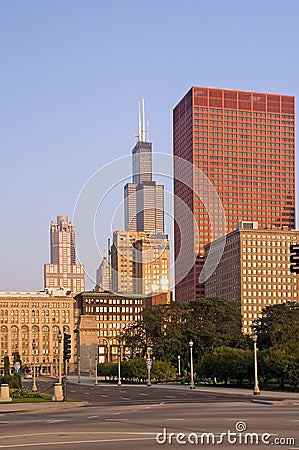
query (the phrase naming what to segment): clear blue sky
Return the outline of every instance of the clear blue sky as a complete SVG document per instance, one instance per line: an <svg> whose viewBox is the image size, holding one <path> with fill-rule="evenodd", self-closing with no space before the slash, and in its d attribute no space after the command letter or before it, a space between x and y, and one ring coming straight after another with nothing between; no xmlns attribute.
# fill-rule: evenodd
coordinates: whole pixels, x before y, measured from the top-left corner
<svg viewBox="0 0 299 450"><path fill-rule="evenodd" d="M58 215L72 215L76 199L86 180L99 168L117 158L130 154L137 129L137 103L144 96L149 124L149 138L153 143L154 151L172 153L172 108L192 85L196 85L287 94L298 96L299 4L296 0L270 0L243 2L239 0L185 0L120 1L82 0L1 0L0 5L0 72L1 214L0 235L1 243L0 290L41 290L43 286L43 264L49 261L49 223ZM111 212L108 207L107 213L99 222L102 227L99 232L104 246L108 237Z"/></svg>

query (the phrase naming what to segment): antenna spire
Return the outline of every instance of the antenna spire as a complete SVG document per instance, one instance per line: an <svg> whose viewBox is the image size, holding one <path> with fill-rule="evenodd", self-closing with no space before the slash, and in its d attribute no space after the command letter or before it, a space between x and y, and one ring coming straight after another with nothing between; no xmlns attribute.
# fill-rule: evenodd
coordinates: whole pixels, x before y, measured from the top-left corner
<svg viewBox="0 0 299 450"><path fill-rule="evenodd" d="M146 142L146 138L145 121L145 110L144 97L142 100L142 125L141 136L141 140L142 142Z"/></svg>
<svg viewBox="0 0 299 450"><path fill-rule="evenodd" d="M140 107L140 102L138 102L138 141L141 141L142 140L141 131L141 122Z"/></svg>

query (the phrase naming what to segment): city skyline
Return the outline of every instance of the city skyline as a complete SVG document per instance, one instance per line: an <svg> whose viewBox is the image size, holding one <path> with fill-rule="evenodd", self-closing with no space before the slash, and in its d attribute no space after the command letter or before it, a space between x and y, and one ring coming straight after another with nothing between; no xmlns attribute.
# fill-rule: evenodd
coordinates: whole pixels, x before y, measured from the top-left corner
<svg viewBox="0 0 299 450"><path fill-rule="evenodd" d="M125 5L101 5L91 0L88 7L75 1L70 9L68 3L59 6L28 1L25 5L3 4L1 8L1 38L0 48L3 64L0 79L2 101L0 109L2 132L1 158L3 173L1 179L2 205L2 218L0 233L3 239L0 287L1 291L34 291L43 289L43 265L49 255L48 232L49 221L58 214L66 214L71 218L78 195L88 178L99 168L118 158L128 155L136 134L136 105L139 98L146 98L148 115L151 119L148 126L149 138L161 152L172 154L172 127L171 112L176 103L192 85L196 85L298 96L299 90L297 81L298 65L297 55L298 31L296 22L299 6L295 1L289 2L289 8L277 2L253 2L248 6L232 0L230 8L220 0L204 4L191 0L187 6L177 2L151 3L142 12L142 6L134 0ZM122 185L107 199L107 213L97 230L100 248L105 248L107 236L111 235L111 219L122 195ZM143 27L154 32L136 36L136 26L143 12ZM167 221L165 229L172 243L171 221ZM178 32L184 22L188 17L188 23L183 34Z"/></svg>

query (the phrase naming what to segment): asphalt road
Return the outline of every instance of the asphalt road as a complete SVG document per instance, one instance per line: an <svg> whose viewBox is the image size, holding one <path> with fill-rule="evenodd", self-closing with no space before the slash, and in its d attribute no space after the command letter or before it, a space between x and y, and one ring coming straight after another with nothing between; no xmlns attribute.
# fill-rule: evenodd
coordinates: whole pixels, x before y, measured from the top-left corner
<svg viewBox="0 0 299 450"><path fill-rule="evenodd" d="M144 404L107 406L94 404L90 406L64 410L49 411L45 409L36 413L1 414L0 419L0 448L10 449L25 448L40 450L45 449L65 450L112 449L136 449L181 448L207 447L219 446L223 449L250 447L255 448L270 448L261 442L275 443L275 439L285 443L287 438L295 440L287 445L274 445L279 448L299 449L299 411L297 406L266 405L249 402L218 402L180 403L154 403L148 404L145 400ZM246 438L255 445L245 444L245 433L252 433ZM233 443L236 438L238 443Z"/></svg>
<svg viewBox="0 0 299 450"><path fill-rule="evenodd" d="M26 448L39 450L46 449L64 450L113 449L156 449L160 447L177 448L209 447L218 446L223 449L251 447L252 448L269 448L269 444L279 448L299 449L299 407L281 402L273 404L253 403L251 394L247 396L229 393L207 392L185 388L173 388L124 385L120 386L101 384L96 387L91 380L81 384L68 382L67 389L69 399L89 401L88 406L63 410L63 405L57 404L57 409L51 412L47 406L37 412L17 413L1 413L0 418L0 448L9 449ZM53 379L38 378L38 390L53 392ZM31 380L26 380L25 385L30 386Z"/></svg>
<svg viewBox="0 0 299 450"><path fill-rule="evenodd" d="M103 405L125 405L138 404L175 403L189 403L236 402L234 401L246 402L251 401L252 397L251 393L242 396L237 393L232 393L206 392L199 390L190 390L188 386L177 387L172 388L154 385L150 388L145 385L125 385L117 386L117 384L106 384L102 383L95 386L93 380L81 383L67 381L67 400L86 401L92 404ZM39 392L44 392L53 393L53 385L56 380L40 377L37 382ZM32 384L32 380L27 380L22 384L26 387L30 388ZM272 397L267 397L267 400L276 400L274 392ZM260 400L264 400L261 394Z"/></svg>

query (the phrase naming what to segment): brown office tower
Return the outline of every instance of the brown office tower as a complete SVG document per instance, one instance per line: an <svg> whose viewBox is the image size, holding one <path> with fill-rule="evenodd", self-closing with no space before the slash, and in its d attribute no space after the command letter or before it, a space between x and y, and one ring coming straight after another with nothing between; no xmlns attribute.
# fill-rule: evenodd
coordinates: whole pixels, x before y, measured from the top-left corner
<svg viewBox="0 0 299 450"><path fill-rule="evenodd" d="M84 291L84 269L82 264L76 264L75 241L75 230L73 222L68 222L68 216L57 216L57 222L53 220L50 226L50 247L51 263L44 265L44 288L49 291L59 288L71 291L74 295Z"/></svg>
<svg viewBox="0 0 299 450"><path fill-rule="evenodd" d="M197 180L199 170L206 175L218 193L223 206L226 219L224 234L233 231L238 221L258 221L261 228L272 227L284 227L295 228L295 159L295 98L290 96L198 87L192 87L173 110L173 134L174 156L182 158L192 164L194 168L189 175L189 188L182 181L182 164L176 160L174 164L174 178L175 252L176 300L186 302L204 295L204 286L198 282L203 263L204 245L220 236L212 231L209 216L209 200L202 204L200 184ZM186 204L190 209L194 218L194 222L188 217L181 217L185 214L181 204ZM187 250L181 247L181 241L186 242ZM177 260L181 249L183 256ZM196 263L191 263L194 256Z"/></svg>

